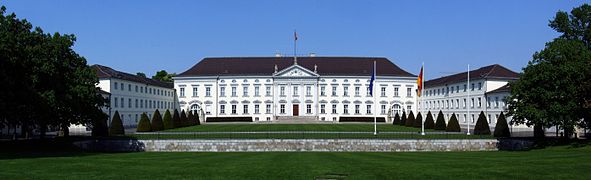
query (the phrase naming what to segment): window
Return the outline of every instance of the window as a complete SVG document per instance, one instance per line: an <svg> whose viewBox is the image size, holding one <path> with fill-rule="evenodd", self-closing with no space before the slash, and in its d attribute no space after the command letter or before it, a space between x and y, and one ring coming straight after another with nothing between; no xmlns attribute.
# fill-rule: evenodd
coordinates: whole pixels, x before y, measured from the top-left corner
<svg viewBox="0 0 591 180"><path fill-rule="evenodd" d="M412 88L407 88L407 97L412 97Z"/></svg>
<svg viewBox="0 0 591 180"><path fill-rule="evenodd" d="M149 88L149 94L152 94L152 88Z"/></svg>
<svg viewBox="0 0 591 180"><path fill-rule="evenodd" d="M114 107L117 108L118 106L118 99L116 96L114 99Z"/></svg>
<svg viewBox="0 0 591 180"><path fill-rule="evenodd" d="M124 91L124 86L125 88L124 84L125 83L121 83L121 90Z"/></svg>
<svg viewBox="0 0 591 180"><path fill-rule="evenodd" d="M243 114L248 114L248 105L243 105Z"/></svg>
<svg viewBox="0 0 591 180"><path fill-rule="evenodd" d="M281 104L280 107L280 112L281 114L285 114L285 104Z"/></svg>
<svg viewBox="0 0 591 180"><path fill-rule="evenodd" d="M452 85L451 90L452 95L454 91L454 87Z"/></svg>
<svg viewBox="0 0 591 180"><path fill-rule="evenodd" d="M139 86L135 85L135 92L138 92L138 87Z"/></svg>
<svg viewBox="0 0 591 180"><path fill-rule="evenodd" d="M271 96L271 87L266 87L266 96Z"/></svg>
<svg viewBox="0 0 591 180"><path fill-rule="evenodd" d="M116 81L114 84L114 89L118 89L118 83Z"/></svg>
<svg viewBox="0 0 591 180"><path fill-rule="evenodd" d="M338 105L334 104L332 106L332 114L337 114L337 106Z"/></svg>
<svg viewBox="0 0 591 180"><path fill-rule="evenodd" d="M293 96L298 96L298 90L299 92L298 86L294 86L293 89Z"/></svg>
<svg viewBox="0 0 591 180"><path fill-rule="evenodd" d="M206 87L206 97L210 97L211 95L211 87Z"/></svg>
<svg viewBox="0 0 591 180"><path fill-rule="evenodd" d="M466 123L467 122L467 118L466 114L462 114L464 115L463 122Z"/></svg>
<svg viewBox="0 0 591 180"><path fill-rule="evenodd" d="M402 114L401 107L399 104L395 104L394 106L393 104L393 108L394 114L398 114L401 115Z"/></svg>
<svg viewBox="0 0 591 180"><path fill-rule="evenodd" d="M121 107L124 108L125 107L124 102L124 98L121 98Z"/></svg>
<svg viewBox="0 0 591 180"><path fill-rule="evenodd" d="M259 114L259 106L260 105L256 104L255 104L254 108L255 106L255 111L254 112L255 114Z"/></svg>
<svg viewBox="0 0 591 180"><path fill-rule="evenodd" d="M456 99L456 109L460 108L459 107L459 99Z"/></svg>
<svg viewBox="0 0 591 180"><path fill-rule="evenodd" d="M220 87L220 97L225 97L226 96L225 93L225 87Z"/></svg>
<svg viewBox="0 0 591 180"><path fill-rule="evenodd" d="M481 99L479 96L477 100L478 100L477 103L478 101L478 106L480 109L481 105Z"/></svg>
<svg viewBox="0 0 591 180"><path fill-rule="evenodd" d="M355 96L360 96L360 87L355 87Z"/></svg>
<svg viewBox="0 0 591 180"><path fill-rule="evenodd" d="M144 99L140 100L140 108L144 108L144 100L142 100Z"/></svg>
<svg viewBox="0 0 591 180"><path fill-rule="evenodd" d="M394 97L399 97L399 89L400 88L396 87L394 89Z"/></svg>
<svg viewBox="0 0 591 180"><path fill-rule="evenodd" d="M198 95L198 88L194 87L193 90L193 97L197 97Z"/></svg>
<svg viewBox="0 0 591 180"><path fill-rule="evenodd" d="M488 114L489 124L492 123L492 115L490 114Z"/></svg>
<svg viewBox="0 0 591 180"><path fill-rule="evenodd" d="M471 123L474 123L474 114L472 114L471 117Z"/></svg>
<svg viewBox="0 0 591 180"><path fill-rule="evenodd" d="M463 108L466 108L467 104L466 99L465 97L463 100Z"/></svg>
<svg viewBox="0 0 591 180"><path fill-rule="evenodd" d="M184 97L185 95L185 89L184 88L180 88L180 97Z"/></svg>
<svg viewBox="0 0 591 180"><path fill-rule="evenodd" d="M412 108L412 106L410 105L408 105L406 111L407 109L407 114L409 114Z"/></svg>
<svg viewBox="0 0 591 180"><path fill-rule="evenodd" d="M321 96L326 96L325 89L325 88L323 85L321 88Z"/></svg>
<svg viewBox="0 0 591 180"><path fill-rule="evenodd" d="M311 89L310 85L309 87L308 85L306 88L306 96L312 96Z"/></svg>
<svg viewBox="0 0 591 180"><path fill-rule="evenodd" d="M343 112L344 114L348 114L349 113L348 110L348 104L344 104L343 107Z"/></svg>
<svg viewBox="0 0 591 180"><path fill-rule="evenodd" d="M205 111L206 109L206 114L211 114L211 105L206 105Z"/></svg>
<svg viewBox="0 0 591 180"><path fill-rule="evenodd" d="M237 105L231 105L231 113L233 114L237 114Z"/></svg>
<svg viewBox="0 0 591 180"><path fill-rule="evenodd" d="M463 91L466 92L467 90L467 85L465 83L463 86Z"/></svg>
<svg viewBox="0 0 591 180"><path fill-rule="evenodd" d="M132 100L130 97L128 100L128 108L132 108Z"/></svg>
<svg viewBox="0 0 591 180"><path fill-rule="evenodd" d="M460 90L459 86L460 85L456 86L456 93L459 93L459 88Z"/></svg>
<svg viewBox="0 0 591 180"><path fill-rule="evenodd" d="M243 96L246 96L244 97L248 96L248 87L243 87Z"/></svg>
<svg viewBox="0 0 591 180"><path fill-rule="evenodd" d="M267 114L271 114L271 104L267 104L266 107L266 112Z"/></svg>
<svg viewBox="0 0 591 180"><path fill-rule="evenodd" d="M260 96L259 89L260 89L257 85L255 88L255 96Z"/></svg>
<svg viewBox="0 0 591 180"><path fill-rule="evenodd" d="M386 96L386 87L381 87L381 96L384 97Z"/></svg>
<svg viewBox="0 0 591 180"><path fill-rule="evenodd" d="M348 87L346 86L344 88L343 86L344 95L343 93L344 96L348 96Z"/></svg>
<svg viewBox="0 0 591 180"><path fill-rule="evenodd" d="M381 105L381 114L386 114L386 105Z"/></svg>
<svg viewBox="0 0 591 180"><path fill-rule="evenodd" d="M144 88L142 87L140 87L140 93L143 93L144 92Z"/></svg>
<svg viewBox="0 0 591 180"><path fill-rule="evenodd" d="M306 106L306 110L307 114L311 114L312 113L311 108L311 104L307 104Z"/></svg>
<svg viewBox="0 0 591 180"><path fill-rule="evenodd" d="M128 91L132 91L131 84L128 84Z"/></svg>
<svg viewBox="0 0 591 180"><path fill-rule="evenodd" d="M321 114L325 114L326 113L325 110L325 104L321 104L320 107L320 112Z"/></svg>
<svg viewBox="0 0 591 180"><path fill-rule="evenodd" d="M135 108L138 108L138 99L135 99Z"/></svg>
<svg viewBox="0 0 591 180"><path fill-rule="evenodd" d="M473 82L471 85L471 91L474 91L475 87L475 84Z"/></svg>
<svg viewBox="0 0 591 180"><path fill-rule="evenodd" d="M355 105L355 114L360 114L360 105Z"/></svg>
<svg viewBox="0 0 591 180"><path fill-rule="evenodd" d="M220 114L225 114L225 105L220 105Z"/></svg>
<svg viewBox="0 0 591 180"><path fill-rule="evenodd" d="M236 97L237 95L237 88L235 87L231 87L231 95L232 97Z"/></svg>
<svg viewBox="0 0 591 180"><path fill-rule="evenodd" d="M280 88L280 96L285 96L285 87L283 86L281 87Z"/></svg>
<svg viewBox="0 0 591 180"><path fill-rule="evenodd" d="M474 106L474 98L471 98L471 103L470 108L473 108Z"/></svg>
<svg viewBox="0 0 591 180"><path fill-rule="evenodd" d="M498 108L499 106L499 97L495 97L495 108Z"/></svg>
<svg viewBox="0 0 591 180"><path fill-rule="evenodd" d="M334 86L332 88L332 96L337 96L337 88L338 87Z"/></svg>
<svg viewBox="0 0 591 180"><path fill-rule="evenodd" d="M491 107L490 106L490 101L491 101L490 97L487 97L487 101L486 105L487 103L487 108Z"/></svg>
<svg viewBox="0 0 591 180"><path fill-rule="evenodd" d="M482 83L480 81L478 84L478 90L481 90L482 88Z"/></svg>
<svg viewBox="0 0 591 180"><path fill-rule="evenodd" d="M371 109L371 105L366 105L367 110L367 114L371 114L372 113Z"/></svg>

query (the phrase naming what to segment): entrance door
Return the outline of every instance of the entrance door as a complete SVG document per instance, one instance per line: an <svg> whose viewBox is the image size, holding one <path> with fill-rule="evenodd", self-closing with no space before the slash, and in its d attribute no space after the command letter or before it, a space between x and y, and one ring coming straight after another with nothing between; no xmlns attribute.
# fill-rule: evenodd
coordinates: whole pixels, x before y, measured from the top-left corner
<svg viewBox="0 0 591 180"><path fill-rule="evenodd" d="M293 109L292 113L293 111L293 116L298 116L299 114L299 105L295 104L293 105Z"/></svg>

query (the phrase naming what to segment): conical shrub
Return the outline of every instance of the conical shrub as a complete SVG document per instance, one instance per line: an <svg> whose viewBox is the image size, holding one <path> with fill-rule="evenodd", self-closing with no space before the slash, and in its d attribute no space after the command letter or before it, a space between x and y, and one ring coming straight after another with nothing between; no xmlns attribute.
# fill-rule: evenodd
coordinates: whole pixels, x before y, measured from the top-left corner
<svg viewBox="0 0 591 180"><path fill-rule="evenodd" d="M474 128L474 135L489 135L491 134L490 127L489 127L487 119L483 111L480 112L478 119Z"/></svg>
<svg viewBox="0 0 591 180"><path fill-rule="evenodd" d="M403 126L406 124L407 117L405 112L403 111L401 118L400 125Z"/></svg>
<svg viewBox="0 0 591 180"><path fill-rule="evenodd" d="M443 113L441 112L443 111L439 111L438 115L437 116L437 120L435 124L435 130L446 130L446 124Z"/></svg>
<svg viewBox="0 0 591 180"><path fill-rule="evenodd" d="M422 126L423 120L421 112L418 112L418 113L414 121L413 126L413 127L417 128L421 128Z"/></svg>
<svg viewBox="0 0 591 180"><path fill-rule="evenodd" d="M177 112L179 111L175 109L173 115L172 121L173 123L173 127L176 128L182 127L182 123L179 112Z"/></svg>
<svg viewBox="0 0 591 180"><path fill-rule="evenodd" d="M189 125L191 125L186 114L184 110L181 110L180 117L181 127L191 126Z"/></svg>
<svg viewBox="0 0 591 180"><path fill-rule="evenodd" d="M136 130L138 132L148 132L152 131L151 124L149 119L146 113L142 113L141 116L141 117Z"/></svg>
<svg viewBox="0 0 591 180"><path fill-rule="evenodd" d="M151 125L152 131L160 131L164 130L164 126L161 114L160 114L158 109L156 109L154 113L152 118Z"/></svg>
<svg viewBox="0 0 591 180"><path fill-rule="evenodd" d="M401 120L399 115L397 112L394 117L393 124L394 125L399 125Z"/></svg>
<svg viewBox="0 0 591 180"><path fill-rule="evenodd" d="M199 114L200 113L197 113L193 114L194 121L193 119L193 121L195 125L200 125Z"/></svg>
<svg viewBox="0 0 591 180"><path fill-rule="evenodd" d="M188 111L187 116L189 126L191 126L195 125L193 114L193 111Z"/></svg>
<svg viewBox="0 0 591 180"><path fill-rule="evenodd" d="M174 128L174 124L171 114L169 110L166 110L165 115L164 113L163 121L164 129L172 129Z"/></svg>
<svg viewBox="0 0 591 180"><path fill-rule="evenodd" d="M427 115L426 119L424 123L424 128L427 129L434 129L435 125L433 118L432 113L429 111Z"/></svg>
<svg viewBox="0 0 591 180"><path fill-rule="evenodd" d="M124 129L122 121L118 112L119 111L115 111L115 112L112 119L109 129L109 134L112 136L120 135L124 135Z"/></svg>
<svg viewBox="0 0 591 180"><path fill-rule="evenodd" d="M510 133L508 125L505 117L503 112L502 111L497 120L497 124L496 122L494 133L494 137L510 137Z"/></svg>
<svg viewBox="0 0 591 180"><path fill-rule="evenodd" d="M446 132L460 132L461 130L459 123L456 117L455 113L453 113L452 116L449 121L446 128Z"/></svg>
<svg viewBox="0 0 591 180"><path fill-rule="evenodd" d="M410 127L412 127L414 123L415 119L415 117L412 111L411 110L408 116L407 120L405 124L405 126Z"/></svg>

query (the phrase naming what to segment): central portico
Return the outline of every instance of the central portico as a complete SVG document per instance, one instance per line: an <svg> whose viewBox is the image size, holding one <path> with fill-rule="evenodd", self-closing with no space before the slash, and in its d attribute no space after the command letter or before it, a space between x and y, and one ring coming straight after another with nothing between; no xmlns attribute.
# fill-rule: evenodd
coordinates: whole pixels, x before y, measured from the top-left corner
<svg viewBox="0 0 591 180"><path fill-rule="evenodd" d="M257 122L290 119L303 119L319 121L338 121L342 118L347 119L373 119L374 113L381 119L393 117L394 113L401 113L415 109L416 76L401 69L386 58L360 57L297 57L297 61L294 57L224 57L222 58L205 58L188 70L174 78L175 88L178 92L180 105L183 110L199 113L202 121L232 121L236 120ZM369 95L369 81L375 61L377 65L374 97Z"/></svg>

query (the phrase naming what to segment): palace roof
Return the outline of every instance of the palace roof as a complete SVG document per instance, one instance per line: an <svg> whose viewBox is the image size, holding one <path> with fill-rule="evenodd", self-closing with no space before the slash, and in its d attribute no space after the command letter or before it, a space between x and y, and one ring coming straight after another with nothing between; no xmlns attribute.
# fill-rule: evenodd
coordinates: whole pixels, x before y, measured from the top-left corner
<svg viewBox="0 0 591 180"><path fill-rule="evenodd" d="M470 80L489 79L504 79L515 80L519 78L519 74L504 67L498 64L486 66L475 70L470 71ZM467 82L467 74L468 73L464 72L459 73L434 79L430 80L424 82L426 88L434 87L435 86L439 86L456 83L461 82Z"/></svg>
<svg viewBox="0 0 591 180"><path fill-rule="evenodd" d="M173 88L173 83L166 82L162 82L160 81L131 74L115 70L109 67L101 65L96 64L91 66L91 68L95 69L97 77L100 78L113 78L125 80L134 82L139 83L155 86L166 88Z"/></svg>

